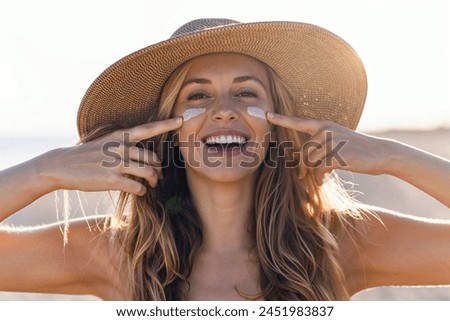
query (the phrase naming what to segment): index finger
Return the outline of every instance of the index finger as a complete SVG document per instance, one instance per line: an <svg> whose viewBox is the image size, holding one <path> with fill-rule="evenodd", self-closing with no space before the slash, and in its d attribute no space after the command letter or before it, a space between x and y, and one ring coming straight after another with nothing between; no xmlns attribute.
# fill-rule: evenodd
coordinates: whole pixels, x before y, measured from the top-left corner
<svg viewBox="0 0 450 321"><path fill-rule="evenodd" d="M181 127L183 121L181 116L173 118L147 123L133 127L128 130L130 141L136 142L144 140Z"/></svg>
<svg viewBox="0 0 450 321"><path fill-rule="evenodd" d="M313 135L320 129L320 125L318 120L310 119L306 119L294 116L287 116L279 114L268 112L266 117L269 122L275 125L294 130L302 132Z"/></svg>

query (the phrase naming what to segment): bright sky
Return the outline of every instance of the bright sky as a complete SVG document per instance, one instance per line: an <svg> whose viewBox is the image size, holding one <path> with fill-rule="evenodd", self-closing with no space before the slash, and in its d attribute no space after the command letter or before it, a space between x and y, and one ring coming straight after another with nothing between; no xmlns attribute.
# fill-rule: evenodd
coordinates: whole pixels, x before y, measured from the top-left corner
<svg viewBox="0 0 450 321"><path fill-rule="evenodd" d="M247 22L263 20L291 20L312 23L326 28L342 37L356 49L366 66L370 90L359 129L366 130L393 128L416 128L450 125L450 1L441 0L403 0L339 0L238 0L206 1L194 0L127 1L109 0L105 1L87 0L70 1L50 0L18 0L0 2L0 136L18 135L25 136L76 136L76 115L78 106L86 89L99 73L121 57L148 45L168 38L174 30L187 21L202 17L224 17Z"/></svg>

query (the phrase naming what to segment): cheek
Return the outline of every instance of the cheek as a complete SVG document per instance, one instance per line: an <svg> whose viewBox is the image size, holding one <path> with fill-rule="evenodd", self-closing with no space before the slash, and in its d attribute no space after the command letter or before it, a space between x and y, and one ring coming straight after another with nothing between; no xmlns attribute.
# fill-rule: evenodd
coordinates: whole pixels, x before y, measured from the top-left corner
<svg viewBox="0 0 450 321"><path fill-rule="evenodd" d="M181 143L181 142L183 143L187 141L188 141L189 136L193 134L189 131L190 130L184 128L184 126L179 130L178 129L177 134L178 142Z"/></svg>
<svg viewBox="0 0 450 321"><path fill-rule="evenodd" d="M273 136L273 135L275 131L273 126L266 122L265 122L261 124L258 124L258 126L254 126L255 131L256 135L259 139L267 137Z"/></svg>
<svg viewBox="0 0 450 321"><path fill-rule="evenodd" d="M184 122L183 126L177 131L178 140L179 142L183 142L185 144L191 144L195 141L197 140L198 125L197 125L193 122Z"/></svg>

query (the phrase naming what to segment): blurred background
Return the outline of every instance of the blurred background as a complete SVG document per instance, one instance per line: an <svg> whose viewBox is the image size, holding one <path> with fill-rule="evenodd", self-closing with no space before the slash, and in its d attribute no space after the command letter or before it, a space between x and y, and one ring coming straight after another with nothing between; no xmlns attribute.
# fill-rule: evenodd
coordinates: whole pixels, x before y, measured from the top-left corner
<svg viewBox="0 0 450 321"><path fill-rule="evenodd" d="M252 0L202 1L198 0L132 1L72 1L32 0L0 1L0 170L21 162L53 148L71 145L77 142L76 117L78 106L86 89L102 71L117 60L134 51L167 38L184 22L203 17L222 17L246 22L266 20L291 20L316 24L335 33L350 43L359 54L366 67L369 89L366 105L358 130L367 133L399 140L443 157L450 158L450 5L446 0L368 0L364 1L334 0ZM450 219L450 210L427 195L404 182L392 177L359 175L342 172L341 177L354 183L353 189L360 191L360 201L414 215ZM356 295L353 300L450 300L450 287L408 288L385 287L365 291ZM62 205L62 192L55 192L41 198L9 219L6 223L17 225L33 225L56 221ZM88 214L109 212L112 205L109 195L102 193L82 193L70 192L73 216L82 215L82 209ZM0 293L0 300L90 300L95 298L87 297L13 293Z"/></svg>

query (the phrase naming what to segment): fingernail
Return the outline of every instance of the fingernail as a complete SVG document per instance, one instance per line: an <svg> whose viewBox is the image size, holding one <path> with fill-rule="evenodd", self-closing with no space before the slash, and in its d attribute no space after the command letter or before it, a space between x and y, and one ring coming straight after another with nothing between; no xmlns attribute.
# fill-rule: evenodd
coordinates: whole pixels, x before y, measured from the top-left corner
<svg viewBox="0 0 450 321"><path fill-rule="evenodd" d="M181 124L183 121L183 117L179 116L175 118L175 123L177 124Z"/></svg>
<svg viewBox="0 0 450 321"><path fill-rule="evenodd" d="M266 115L267 118L273 119L275 116L272 112L267 112Z"/></svg>

